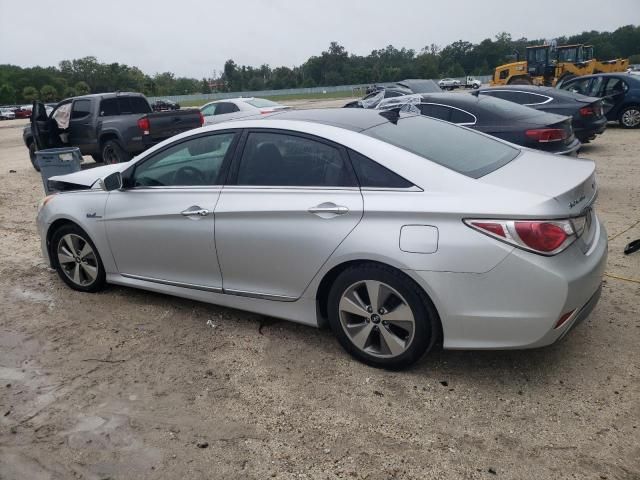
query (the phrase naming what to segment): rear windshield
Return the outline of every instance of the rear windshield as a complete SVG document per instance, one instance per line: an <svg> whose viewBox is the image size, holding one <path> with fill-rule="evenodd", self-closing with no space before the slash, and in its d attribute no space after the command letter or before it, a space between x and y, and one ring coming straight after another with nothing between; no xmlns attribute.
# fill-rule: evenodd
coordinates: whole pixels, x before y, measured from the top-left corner
<svg viewBox="0 0 640 480"><path fill-rule="evenodd" d="M470 130L449 123L420 116L403 117L395 123L389 122L376 126L362 132L364 134L388 143L418 155L426 159L472 178L479 178L492 172L507 164L519 154L519 150L499 141Z"/></svg>
<svg viewBox="0 0 640 480"><path fill-rule="evenodd" d="M248 100L245 102L257 108L274 107L279 105L278 103L267 100L266 99L254 98L255 99Z"/></svg>
<svg viewBox="0 0 640 480"><path fill-rule="evenodd" d="M101 116L112 116L130 114L142 114L151 113L151 109L146 99L138 96L126 97L115 97L102 100L100 104L100 111Z"/></svg>
<svg viewBox="0 0 640 480"><path fill-rule="evenodd" d="M545 113L517 103L510 101L485 95L481 95L478 99L478 107L488 112L490 112L503 118L515 119L518 118L525 118L535 116L545 115Z"/></svg>

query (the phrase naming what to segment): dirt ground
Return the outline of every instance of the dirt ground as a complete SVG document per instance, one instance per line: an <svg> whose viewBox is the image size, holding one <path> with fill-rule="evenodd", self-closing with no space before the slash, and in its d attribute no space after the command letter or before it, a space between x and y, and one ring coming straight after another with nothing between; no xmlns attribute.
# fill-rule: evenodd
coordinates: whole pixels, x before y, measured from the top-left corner
<svg viewBox="0 0 640 480"><path fill-rule="evenodd" d="M499 352L435 351L408 372L392 373L369 368L351 359L328 332L219 307L115 286L100 294L83 294L68 289L42 260L34 222L37 206L43 194L39 176L32 168L21 139L21 121L0 122L0 460L0 479L317 479L640 479L640 253L624 257L623 246L640 235L640 132L611 127L580 154L597 161L600 190L598 209L612 240L603 297L591 317L558 344L540 350ZM340 106L347 101L306 103L301 106Z"/></svg>

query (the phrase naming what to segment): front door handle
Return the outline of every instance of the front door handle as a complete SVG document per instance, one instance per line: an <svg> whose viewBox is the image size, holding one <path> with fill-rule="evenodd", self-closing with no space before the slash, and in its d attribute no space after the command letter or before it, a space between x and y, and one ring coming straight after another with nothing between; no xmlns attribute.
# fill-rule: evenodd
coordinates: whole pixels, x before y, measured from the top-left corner
<svg viewBox="0 0 640 480"><path fill-rule="evenodd" d="M349 209L345 206L337 205L331 202L326 202L310 208L308 210L309 213L318 214L325 214L342 215L348 213Z"/></svg>
<svg viewBox="0 0 640 480"><path fill-rule="evenodd" d="M197 206L193 206L181 212L180 211L181 215L186 216L205 216L209 215L210 211L207 209L202 209L201 207Z"/></svg>

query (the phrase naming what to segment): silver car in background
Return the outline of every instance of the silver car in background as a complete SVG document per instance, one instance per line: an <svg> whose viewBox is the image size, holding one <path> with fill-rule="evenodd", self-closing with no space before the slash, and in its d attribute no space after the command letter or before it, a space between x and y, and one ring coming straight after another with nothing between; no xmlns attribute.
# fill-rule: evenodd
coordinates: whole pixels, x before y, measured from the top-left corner
<svg viewBox="0 0 640 480"><path fill-rule="evenodd" d="M204 118L204 125L209 125L231 120L269 114L280 111L290 109L290 107L266 99L250 97L245 97L220 100L211 102L201 107L200 110Z"/></svg>
<svg viewBox="0 0 640 480"><path fill-rule="evenodd" d="M344 348L361 361L382 368L408 367L438 342L451 349L508 349L538 347L554 343L588 315L598 301L607 252L607 235L593 208L597 190L593 161L560 157L518 147L468 129L423 116L356 109L287 111L260 119L236 121L189 131L155 146L127 163L105 166L51 179L50 185L63 191L45 198L36 217L44 254L64 282L76 290L95 292L109 283L134 287L260 313L314 326L329 325Z"/></svg>

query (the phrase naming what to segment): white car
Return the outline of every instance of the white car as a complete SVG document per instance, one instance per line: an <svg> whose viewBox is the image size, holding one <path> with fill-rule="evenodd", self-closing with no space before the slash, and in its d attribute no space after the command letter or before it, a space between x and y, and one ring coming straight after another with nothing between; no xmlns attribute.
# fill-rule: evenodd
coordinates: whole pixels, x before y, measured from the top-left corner
<svg viewBox="0 0 640 480"><path fill-rule="evenodd" d="M455 79L449 78L444 78L439 81L438 84L442 89L450 89L459 88L460 86L460 81Z"/></svg>
<svg viewBox="0 0 640 480"><path fill-rule="evenodd" d="M1 109L0 110L0 120L4 120L15 119L15 114L13 110L3 108Z"/></svg>
<svg viewBox="0 0 640 480"><path fill-rule="evenodd" d="M261 98L248 97L246 98L243 97L239 98L225 99L212 102L205 105L200 109L204 119L204 125L214 124L230 120L273 113L279 111L290 109L290 107Z"/></svg>

